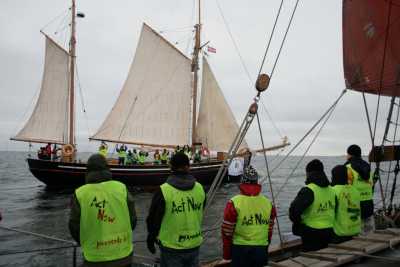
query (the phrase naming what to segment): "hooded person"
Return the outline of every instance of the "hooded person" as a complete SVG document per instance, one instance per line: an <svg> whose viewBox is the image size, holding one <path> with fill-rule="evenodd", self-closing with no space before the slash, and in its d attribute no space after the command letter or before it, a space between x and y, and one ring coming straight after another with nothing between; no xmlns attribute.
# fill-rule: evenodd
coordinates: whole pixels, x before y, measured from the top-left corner
<svg viewBox="0 0 400 267"><path fill-rule="evenodd" d="M361 230L360 205L360 195L357 189L355 189L353 185L348 184L348 174L346 166L342 165L337 165L332 170L332 179L331 186L335 193L336 200L335 217L333 229L334 229L333 243L341 243L352 239L352 237L359 234Z"/></svg>
<svg viewBox="0 0 400 267"><path fill-rule="evenodd" d="M132 259L133 248L132 245L132 230L135 228L137 220L133 198L127 189L125 185L117 181L112 180L112 176L104 156L100 154L94 154L88 159L87 163L86 184L76 189L71 201L71 208L69 222L69 229L72 237L81 246L84 259L84 266L130 266Z"/></svg>
<svg viewBox="0 0 400 267"><path fill-rule="evenodd" d="M324 171L323 163L319 159L314 159L307 164L306 169L306 176L305 187L301 188L296 197L291 204L289 210L289 217L293 224L292 228L293 234L301 236L302 241L303 251L309 251L318 250L327 247L333 235L333 227L335 212L335 194L331 187L328 179Z"/></svg>
<svg viewBox="0 0 400 267"><path fill-rule="evenodd" d="M267 197L261 194L262 187L258 182L259 176L256 170L250 164L244 171L239 185L240 193L229 200L224 211L224 219L221 227L223 244L223 260L231 260L231 266L236 267L258 267L265 266L268 261L268 248L271 241L274 222L276 215L276 211L271 202Z"/></svg>
<svg viewBox="0 0 400 267"><path fill-rule="evenodd" d="M359 191L360 195L361 221L362 219L361 232L362 234L366 234L374 230L374 220L372 215L374 211L373 194L373 174L371 173L371 169L370 164L363 160L361 156L361 148L357 145L353 144L348 147L347 152L347 162L344 164L347 168L350 185L351 184Z"/></svg>
<svg viewBox="0 0 400 267"><path fill-rule="evenodd" d="M190 168L189 158L182 152L178 152L172 156L170 163L171 173L164 184L154 193L151 204L148 216L146 220L148 233L147 240L147 247L151 253L156 253L155 244L158 244L161 253L160 264L161 267L197 267L199 264L199 248L203 240L201 227L203 216L203 210L205 206L205 193L203 188L189 172Z"/></svg>

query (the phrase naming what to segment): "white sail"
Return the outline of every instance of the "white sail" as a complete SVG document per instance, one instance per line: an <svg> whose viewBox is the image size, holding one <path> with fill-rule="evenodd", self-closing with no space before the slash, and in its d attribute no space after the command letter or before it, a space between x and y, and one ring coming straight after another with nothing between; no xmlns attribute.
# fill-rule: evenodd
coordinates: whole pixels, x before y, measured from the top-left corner
<svg viewBox="0 0 400 267"><path fill-rule="evenodd" d="M38 100L31 116L25 125L16 136L10 139L21 141L34 142L45 142L65 144L67 140L68 124L69 79L69 54L62 48L52 40L46 36L46 43L45 62L41 88Z"/></svg>
<svg viewBox="0 0 400 267"><path fill-rule="evenodd" d="M90 139L124 143L139 144L161 146L171 146L188 144L190 140L191 100L191 83L192 79L191 70L191 61L171 44L144 23L141 33L135 56L126 81L113 108L95 135Z"/></svg>
<svg viewBox="0 0 400 267"><path fill-rule="evenodd" d="M206 58L203 58L202 87L198 119L196 129L196 141L203 144L208 147L208 149L215 151L228 151L239 129L238 125L230 108L227 103L214 75L211 70ZM240 147L247 147L245 140Z"/></svg>

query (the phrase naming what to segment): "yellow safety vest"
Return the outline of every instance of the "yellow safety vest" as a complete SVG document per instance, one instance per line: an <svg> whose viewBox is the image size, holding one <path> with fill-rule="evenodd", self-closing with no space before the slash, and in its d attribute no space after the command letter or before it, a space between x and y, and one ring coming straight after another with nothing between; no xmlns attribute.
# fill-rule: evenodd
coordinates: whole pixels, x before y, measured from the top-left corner
<svg viewBox="0 0 400 267"><path fill-rule="evenodd" d="M360 200L363 201L372 200L373 198L373 188L372 190L373 184L373 174L371 171L368 181L364 180L359 174L359 173L352 168L351 164L347 164L346 166L347 168L349 177L352 177L351 182L352 180L352 185L359 191L360 195Z"/></svg>
<svg viewBox="0 0 400 267"><path fill-rule="evenodd" d="M272 209L272 205L268 198L262 195L254 196L237 195L231 199L237 212L237 220L233 236L233 244L238 245L261 246L268 246L268 235L270 222L270 218Z"/></svg>
<svg viewBox="0 0 400 267"><path fill-rule="evenodd" d="M353 186L349 185L334 185L333 189L338 200L338 206L336 209L334 225L334 231L336 235L341 236L353 236L359 234L361 230L361 220L360 199L360 195L358 191Z"/></svg>
<svg viewBox="0 0 400 267"><path fill-rule="evenodd" d="M200 184L196 182L194 187L190 190L185 191L177 189L167 183L161 184L161 190L165 200L165 213L162 220L158 238L164 247L176 249L188 249L198 247L200 246L203 240L201 227L203 216L203 205L205 198L205 193L203 188Z"/></svg>
<svg viewBox="0 0 400 267"><path fill-rule="evenodd" d="M105 181L107 182L88 184L84 185L76 189L75 193L81 209L80 228L80 241L84 257L88 262L98 262L109 261L123 258L131 254L133 249L132 242L132 233L129 212L127 204L127 190L125 185L117 181Z"/></svg>
<svg viewBox="0 0 400 267"><path fill-rule="evenodd" d="M104 155L102 156L107 157L108 149L106 148L99 148L99 154Z"/></svg>
<svg viewBox="0 0 400 267"><path fill-rule="evenodd" d="M313 191L314 195L314 200L312 204L303 212L302 216L302 223L309 227L317 229L322 229L334 227L333 226L335 215L335 194L333 190L330 186L325 187L321 187L313 183L311 183L306 186Z"/></svg>

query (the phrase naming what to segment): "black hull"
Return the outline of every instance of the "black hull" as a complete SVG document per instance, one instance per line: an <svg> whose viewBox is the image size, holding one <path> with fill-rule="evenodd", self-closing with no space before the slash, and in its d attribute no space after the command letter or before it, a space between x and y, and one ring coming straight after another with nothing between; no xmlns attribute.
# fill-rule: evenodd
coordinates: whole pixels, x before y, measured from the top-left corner
<svg viewBox="0 0 400 267"><path fill-rule="evenodd" d="M44 183L49 187L54 188L74 188L84 184L85 180L86 163L71 163L36 159L28 158L27 160L31 173L39 180ZM120 181L129 186L142 187L154 187L164 183L170 172L168 165L152 165L141 165L127 166L111 165L109 166L112 173L113 179ZM214 179L223 162L214 160L216 161L205 162L191 165L191 173L202 185L210 185ZM234 183L239 181L230 181ZM225 182L227 181L225 176Z"/></svg>

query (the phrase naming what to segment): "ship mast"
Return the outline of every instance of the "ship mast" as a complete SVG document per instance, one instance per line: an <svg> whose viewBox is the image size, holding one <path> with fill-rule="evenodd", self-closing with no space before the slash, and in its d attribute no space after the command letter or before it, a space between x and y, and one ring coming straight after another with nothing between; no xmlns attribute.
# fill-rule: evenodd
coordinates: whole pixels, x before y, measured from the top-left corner
<svg viewBox="0 0 400 267"><path fill-rule="evenodd" d="M68 140L68 144L75 145L74 125L75 103L74 105L75 95L74 88L75 90L75 58L76 60L75 52L76 40L75 33L76 35L75 29L76 9L75 0L72 0L71 15L72 19L71 20L71 35L69 48L70 60L70 77L69 100L69 127Z"/></svg>
<svg viewBox="0 0 400 267"><path fill-rule="evenodd" d="M192 113L192 147L194 147L195 139L196 128L197 106L197 97L198 81L199 59L199 55L201 48L201 39L200 41L201 33L201 2L202 1L198 0L198 24L195 25L195 42L193 55L192 62L192 72L194 73L193 80L193 101L192 108L193 106Z"/></svg>

